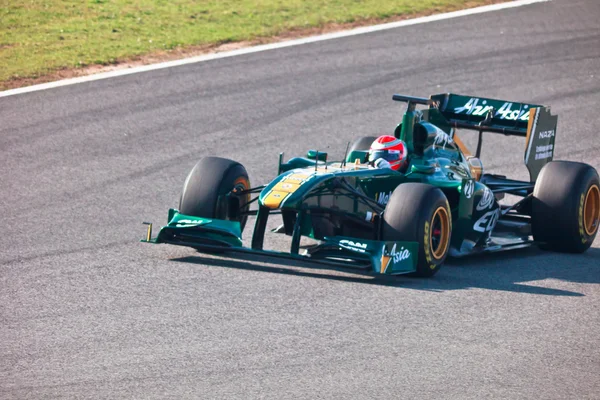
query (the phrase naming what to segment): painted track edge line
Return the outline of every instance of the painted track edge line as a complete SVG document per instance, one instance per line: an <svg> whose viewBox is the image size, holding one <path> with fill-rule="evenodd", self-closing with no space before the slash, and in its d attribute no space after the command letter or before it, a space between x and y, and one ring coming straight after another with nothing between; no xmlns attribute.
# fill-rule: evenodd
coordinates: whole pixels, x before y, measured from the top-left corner
<svg viewBox="0 0 600 400"><path fill-rule="evenodd" d="M5 97L82 83L162 69L230 57L289 47L358 35L425 23L496 11L524 6L536 3L546 2L552 0L517 0L513 1L489 5L411 19L370 26L360 27L348 30L342 31L256 46L248 47L230 51L202 55L130 68L121 69L35 85L0 91L0 97Z"/></svg>

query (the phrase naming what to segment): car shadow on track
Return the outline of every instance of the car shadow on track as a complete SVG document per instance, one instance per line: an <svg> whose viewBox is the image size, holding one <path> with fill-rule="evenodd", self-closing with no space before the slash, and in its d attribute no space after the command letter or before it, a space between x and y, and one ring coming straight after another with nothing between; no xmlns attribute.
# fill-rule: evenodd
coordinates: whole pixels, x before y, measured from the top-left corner
<svg viewBox="0 0 600 400"><path fill-rule="evenodd" d="M556 280L565 282L591 284L600 284L600 248L591 248L583 254L569 254L543 251L536 247L493 254L484 254L458 259L449 259L439 275L433 279L445 290L468 288L482 288L486 289L545 295L564 296L584 296L580 293L548 286L565 286L561 284L556 285L551 282L539 283L543 280Z"/></svg>
<svg viewBox="0 0 600 400"><path fill-rule="evenodd" d="M600 284L600 249L592 248L583 254L566 254L542 251L535 247L502 253L485 254L459 259L448 259L445 266L434 278L422 279L403 276L379 276L358 274L351 269L322 265L300 260L282 260L260 255L225 254L226 258L200 255L175 258L170 261L199 264L217 267L250 270L254 271L347 282L393 287L407 289L444 292L443 291L473 288L555 296L583 296L582 293L549 287L547 282L542 285L525 283L551 279L576 283Z"/></svg>
<svg viewBox="0 0 600 400"><path fill-rule="evenodd" d="M259 255L254 255L224 254L224 258L215 258L202 255L176 258L170 261L199 264L218 267L248 270L262 272L330 280L388 286L401 286L401 283L396 276L379 276L362 274L358 275L356 271L351 269L312 263L310 261L294 260L285 260ZM337 275L333 272L344 273L344 275ZM314 270L319 272L313 272L309 270Z"/></svg>

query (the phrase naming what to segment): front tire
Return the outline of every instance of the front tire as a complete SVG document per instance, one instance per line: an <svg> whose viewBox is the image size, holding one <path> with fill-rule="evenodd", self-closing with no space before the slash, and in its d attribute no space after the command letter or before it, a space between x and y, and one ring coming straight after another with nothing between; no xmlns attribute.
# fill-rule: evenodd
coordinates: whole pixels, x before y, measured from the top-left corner
<svg viewBox="0 0 600 400"><path fill-rule="evenodd" d="M430 277L439 271L448 253L450 245L452 226L451 212L447 198L441 190L433 186L420 183L405 183L398 186L391 195L383 215L382 239L386 241L410 241L419 243L419 250L416 271L411 275L421 277Z"/></svg>
<svg viewBox="0 0 600 400"><path fill-rule="evenodd" d="M198 162L186 178L179 204L179 211L183 214L200 217L239 221L242 231L248 216L231 215L225 196L232 191L250 189L250 184L248 175L244 167L239 163L228 159L216 157L205 157ZM249 195L240 197L241 207L250 200L250 199ZM240 210L248 210L248 205Z"/></svg>
<svg viewBox="0 0 600 400"><path fill-rule="evenodd" d="M586 164L566 161L553 161L545 165L539 175L534 188L532 203L532 228L534 240L540 242L540 247L547 250L575 253L582 253L590 247L594 240L598 231L600 216L600 185L597 171L592 167Z"/></svg>

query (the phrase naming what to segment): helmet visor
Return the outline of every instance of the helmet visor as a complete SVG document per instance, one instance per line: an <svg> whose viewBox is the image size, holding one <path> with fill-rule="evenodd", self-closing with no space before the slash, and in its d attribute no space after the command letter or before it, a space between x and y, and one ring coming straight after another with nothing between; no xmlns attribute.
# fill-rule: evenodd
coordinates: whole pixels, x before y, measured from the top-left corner
<svg viewBox="0 0 600 400"><path fill-rule="evenodd" d="M370 150L369 155L369 162L373 162L378 159L382 158L391 163L401 160L401 155L400 151L396 150Z"/></svg>

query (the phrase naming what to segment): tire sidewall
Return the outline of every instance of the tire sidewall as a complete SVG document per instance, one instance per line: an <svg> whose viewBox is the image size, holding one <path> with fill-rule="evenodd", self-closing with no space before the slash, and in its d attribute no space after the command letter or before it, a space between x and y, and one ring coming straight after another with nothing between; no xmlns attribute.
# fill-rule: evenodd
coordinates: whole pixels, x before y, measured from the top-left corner
<svg viewBox="0 0 600 400"><path fill-rule="evenodd" d="M592 185L600 186L598 175L594 168L586 164L562 161L555 161L547 164L542 170L534 188L532 214L532 230L534 238L543 249L578 253L584 251L591 246L597 234L598 230L592 235L588 235L584 228L584 212L585 198ZM559 176L566 173L566 178ZM556 184L557 180L562 182Z"/></svg>
<svg viewBox="0 0 600 400"><path fill-rule="evenodd" d="M417 224L418 230L417 236L419 244L419 258L417 268L419 275L432 275L437 272L445 260L449 250L449 246L451 239L452 225L452 221L449 204L442 192L438 189L442 196L430 196L427 203L422 204L419 210L419 220ZM432 247L430 241L434 214L439 207L443 207L449 217L448 222L450 226L449 232L450 232L445 244L446 248L442 256L438 258L434 257Z"/></svg>
<svg viewBox="0 0 600 400"><path fill-rule="evenodd" d="M590 190L594 185L600 189L600 183L598 179L598 175L594 174L592 170L589 170L584 178L584 180L581 185L583 190L579 193L577 204L577 231L581 245L580 246L581 249L585 250L591 246L598 232L598 228L592 235L588 235L584 227L584 212L585 198Z"/></svg>

